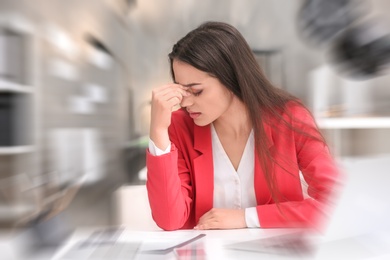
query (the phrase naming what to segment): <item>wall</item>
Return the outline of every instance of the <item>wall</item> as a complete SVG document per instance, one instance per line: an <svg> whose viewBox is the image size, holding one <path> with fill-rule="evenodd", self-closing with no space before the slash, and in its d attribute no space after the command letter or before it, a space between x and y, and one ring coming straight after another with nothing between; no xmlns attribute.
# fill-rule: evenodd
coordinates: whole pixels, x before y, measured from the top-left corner
<svg viewBox="0 0 390 260"><path fill-rule="evenodd" d="M284 88L291 91L299 97L305 98L306 94L304 76L307 70L320 62L321 54L307 48L297 35L295 25L296 13L302 1L253 1L249 0L243 1L204 1L200 3L195 1L177 1L173 0L151 1L137 1L136 7L129 14L129 27L134 38L133 58L135 62L131 64L131 70L134 76L132 81L133 86L141 91L137 93L135 108L141 116L139 121L143 123L137 130L143 133L148 132L147 108L145 105L149 99L151 89L171 80L169 75L167 55L170 51L173 44L190 30L207 20L216 20L228 22L237 27L242 33L253 49L270 48L282 48L284 52L286 79Z"/></svg>
<svg viewBox="0 0 390 260"><path fill-rule="evenodd" d="M207 1L183 0L139 0L128 10L119 8L116 0L69 0L65 2L61 0L1 0L0 5L0 12L15 12L24 15L37 26L41 43L39 87L41 95L39 128L41 132L38 142L41 146L42 156L39 163L42 167L38 174L50 174L53 170L48 135L51 130L59 127L90 128L98 129L102 136L105 157L104 166L105 177L108 182L122 179L125 173L122 152L126 142L149 131L150 95L152 89L170 81L167 55L176 41L201 23L208 20L218 20L230 23L238 28L254 49L269 48L282 48L285 64L285 85L281 86L308 103L310 99L308 77L310 71L325 62L327 57L324 49L308 45L300 36L296 23L297 15L303 0L241 0L211 0ZM58 53L47 40L46 29L49 24L56 24L67 33L80 48L82 53L86 52L85 33L89 32L102 40L113 54L117 62L115 68L102 73L86 61L83 55L77 58L65 57ZM388 153L390 145L389 130L352 130L343 132L343 140L348 139L343 151L344 154L358 155ZM91 80L95 80L109 86L110 101L96 106L96 112L88 115L75 114L68 111L67 96L83 94L82 85ZM373 101L382 112L390 112L390 93L389 89L390 73L375 79L372 89ZM73 63L82 76L77 80L69 81L53 76L50 72L50 62L53 57L59 57ZM390 24L383 11L390 9L390 3L386 0L373 0L369 9L370 14L380 15L385 25L390 29ZM0 170L8 170L8 166L2 162L13 158L1 157ZM127 16L120 18L119 13Z"/></svg>
<svg viewBox="0 0 390 260"><path fill-rule="evenodd" d="M34 69L34 84L36 99L34 106L37 110L33 119L38 128L24 129L36 133L34 152L35 158L34 163L26 165L23 155L17 156L0 156L0 175L11 172L18 173L24 172L39 179L37 186L43 184L49 193L55 191L57 185L67 185L67 182L87 174L90 182L86 182L88 192L79 192L75 201L76 209L72 213L91 217L87 213L91 207L99 207L98 201L108 204L110 197L110 191L128 181L124 159L124 150L126 142L134 137L132 121L131 90L129 80L130 74L127 65L130 53L131 36L123 19L118 15L120 10L113 1L100 1L90 0L84 1L39 0L35 1L17 0L0 0L0 14L14 14L28 21L36 30L35 35L39 48ZM102 86L106 94L106 100L99 102L93 102L93 111L85 113L72 111L71 99L75 97L86 97L85 84L94 83ZM105 45L112 55L112 66L105 69L91 63L88 58L89 51L92 49L85 39L87 34L93 35ZM72 50L60 50L52 41L57 36L51 37L50 30L53 26L68 36L72 43ZM64 138L53 138L53 133L65 130L78 136L88 132L85 145L79 141L83 139L70 138L67 143L59 144L67 149L58 149L53 143L53 139L60 141ZM74 75L67 70L59 68L54 73L55 61L60 61L68 66ZM63 161L59 164L56 153L65 151ZM106 207L104 216L109 217L110 209ZM106 220L100 224L110 224ZM64 165L71 168L60 168Z"/></svg>
<svg viewBox="0 0 390 260"><path fill-rule="evenodd" d="M136 121L136 131L142 134L147 134L149 130L150 94L152 89L170 81L167 55L175 42L201 23L208 20L216 20L228 22L237 27L242 33L253 49L259 48L279 48L283 50L285 64L285 83L283 87L309 104L310 100L310 87L308 83L309 72L316 67L328 62L327 49L316 46L308 45L300 35L296 22L299 9L304 1L300 0L289 1L279 0L252 0L236 1L232 0L206 1L201 2L190 0L183 1L175 0L162 0L158 1L144 0L138 2L128 15L128 24L133 40L134 47L131 56L130 65L133 76L131 80L133 88L137 89L134 109ZM390 138L386 138L390 134L389 130L372 130L368 131L356 130L346 130L344 135L351 141L345 143L344 154L350 154L381 153L385 151L389 152ZM373 100L379 112L390 112L390 91L388 85L390 81L389 74L374 79L372 90ZM385 27L390 30L390 26L383 11L389 9L389 2L385 0L367 1L366 16L379 16ZM340 95L339 90L335 94Z"/></svg>
<svg viewBox="0 0 390 260"><path fill-rule="evenodd" d="M39 81L41 97L41 123L43 140L41 140L43 145L47 144L46 135L51 129L62 127L90 127L98 129L102 134L108 161L116 164L118 156L118 147L131 137L129 124L130 118L129 100L128 70L125 65L128 58L128 45L130 41L130 36L122 22L115 12L101 1L66 1L66 5L61 1L42 1L2 1L2 11L21 14L33 22L39 32L40 44L39 64L40 70ZM101 84L106 87L108 100L95 106L95 111L90 114L80 114L69 112L68 99L73 95L83 95L83 85L90 82ZM86 43L85 38L87 33L95 36L103 42L113 54L116 61L112 67L106 70L97 68L86 61ZM48 37L48 28L54 25L59 28L69 36L78 49L73 57L65 55L52 46ZM53 60L59 60L67 62L72 65L78 75L75 79L65 79L52 74Z"/></svg>

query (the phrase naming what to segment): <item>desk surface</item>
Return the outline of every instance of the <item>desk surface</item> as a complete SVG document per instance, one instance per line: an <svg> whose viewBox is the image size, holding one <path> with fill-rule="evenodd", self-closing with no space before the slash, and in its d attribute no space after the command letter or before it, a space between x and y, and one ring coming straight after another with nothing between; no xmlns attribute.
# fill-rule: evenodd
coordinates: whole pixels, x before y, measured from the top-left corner
<svg viewBox="0 0 390 260"><path fill-rule="evenodd" d="M390 256L389 243L382 248L375 251L369 246L365 246L370 240L368 236L363 236L333 241L328 241L322 237L310 233L308 243L314 245L315 250L308 254L306 250L297 250L295 245L292 251L290 247L287 251L285 248L286 242L285 238L300 238L301 231L292 229L249 229L227 230L213 230L205 231L189 230L173 231L169 232L161 231L135 231L123 229L115 240L115 243L127 243L138 248L134 254L129 259L146 259L150 260L157 259L265 259L374 259L380 253L381 256ZM72 259L64 257L78 245L85 242L87 238L91 238L91 232L97 231L92 229L82 229L77 231L61 250L60 249L53 259ZM165 254L155 254L145 253L146 250L166 248L180 243L196 236L200 234L206 234L206 236L196 241ZM109 258L112 259L125 259L123 258ZM84 254L82 259L91 259L85 258ZM108 259L103 257L101 259Z"/></svg>

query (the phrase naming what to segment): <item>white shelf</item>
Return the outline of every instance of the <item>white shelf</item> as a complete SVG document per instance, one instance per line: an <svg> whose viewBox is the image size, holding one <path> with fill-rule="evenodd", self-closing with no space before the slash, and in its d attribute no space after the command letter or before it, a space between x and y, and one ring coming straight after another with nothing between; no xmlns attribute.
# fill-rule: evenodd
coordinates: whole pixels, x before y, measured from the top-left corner
<svg viewBox="0 0 390 260"><path fill-rule="evenodd" d="M35 150L33 146L13 146L1 147L0 145L0 155L9 155L16 154L29 153Z"/></svg>
<svg viewBox="0 0 390 260"><path fill-rule="evenodd" d="M11 81L7 81L0 79L0 92L6 92L25 93L33 93L34 88L32 86L19 84Z"/></svg>
<svg viewBox="0 0 390 260"><path fill-rule="evenodd" d="M390 128L390 117L380 117L375 116L371 117L345 117L323 118L317 118L316 120L317 124L320 129L371 129L386 128Z"/></svg>
<svg viewBox="0 0 390 260"><path fill-rule="evenodd" d="M33 34L36 30L34 24L29 21L22 16L15 13L5 12L0 12L0 26L6 27L18 32L26 34Z"/></svg>
<svg viewBox="0 0 390 260"><path fill-rule="evenodd" d="M36 210L33 205L8 205L0 204L0 220L6 220L10 221L14 220L18 220L23 217L25 217L31 214Z"/></svg>

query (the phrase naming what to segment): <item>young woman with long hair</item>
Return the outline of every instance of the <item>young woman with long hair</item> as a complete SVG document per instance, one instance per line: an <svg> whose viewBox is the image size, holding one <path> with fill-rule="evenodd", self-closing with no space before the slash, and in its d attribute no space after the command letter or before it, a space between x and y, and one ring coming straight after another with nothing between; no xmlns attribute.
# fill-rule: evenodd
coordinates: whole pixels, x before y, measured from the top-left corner
<svg viewBox="0 0 390 260"><path fill-rule="evenodd" d="M218 22L206 22L190 32L174 45L169 57L173 82L152 90L152 100L149 148L147 152L147 189L153 217L158 226L165 230L188 229L226 229L252 227L270 228L277 227L302 227L317 228L323 224L331 205L331 200L336 190L339 174L337 167L310 113L298 99L271 84L264 75L249 46L238 30L229 24ZM179 104L182 109L174 110Z"/></svg>

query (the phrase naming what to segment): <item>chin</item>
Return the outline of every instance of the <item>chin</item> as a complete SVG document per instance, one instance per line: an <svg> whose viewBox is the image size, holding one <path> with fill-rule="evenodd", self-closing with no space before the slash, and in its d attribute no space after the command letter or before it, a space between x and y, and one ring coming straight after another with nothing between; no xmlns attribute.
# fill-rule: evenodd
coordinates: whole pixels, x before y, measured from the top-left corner
<svg viewBox="0 0 390 260"><path fill-rule="evenodd" d="M197 121L199 120L194 120L195 125L200 126L205 126L210 124L211 122L206 121L202 120Z"/></svg>

